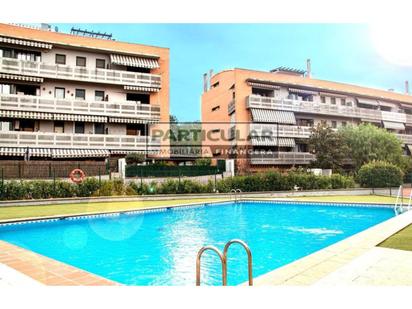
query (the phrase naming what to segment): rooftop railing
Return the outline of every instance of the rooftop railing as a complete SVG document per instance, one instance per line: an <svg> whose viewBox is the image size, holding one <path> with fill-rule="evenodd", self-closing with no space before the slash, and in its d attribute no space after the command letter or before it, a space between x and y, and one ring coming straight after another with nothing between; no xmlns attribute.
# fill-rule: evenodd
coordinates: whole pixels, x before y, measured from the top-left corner
<svg viewBox="0 0 412 309"><path fill-rule="evenodd" d="M310 164L316 158L313 154L306 152L273 152L269 153L259 152L254 152L250 154L250 163L256 165L301 165Z"/></svg>

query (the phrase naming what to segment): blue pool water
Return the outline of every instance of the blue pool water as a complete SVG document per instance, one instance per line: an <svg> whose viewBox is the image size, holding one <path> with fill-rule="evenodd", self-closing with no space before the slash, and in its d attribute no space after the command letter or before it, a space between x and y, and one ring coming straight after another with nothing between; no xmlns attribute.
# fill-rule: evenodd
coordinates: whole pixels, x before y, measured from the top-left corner
<svg viewBox="0 0 412 309"><path fill-rule="evenodd" d="M121 283L129 285L195 285L195 263L197 251L204 245L215 245L221 250L227 241L234 238L242 239L250 246L253 256L253 271L255 277L307 255L383 221L393 216L393 209L378 207L358 207L342 206L336 207L319 204L250 202L242 202L192 208L169 209L159 212L150 212L138 214L120 214L116 216L87 219L65 220L17 225L0 226L0 239ZM247 268L246 255L239 245L234 245L229 249L228 270L228 285L238 284L247 280ZM220 265L214 253L210 252L205 254L202 260L202 284L219 285L221 281Z"/></svg>

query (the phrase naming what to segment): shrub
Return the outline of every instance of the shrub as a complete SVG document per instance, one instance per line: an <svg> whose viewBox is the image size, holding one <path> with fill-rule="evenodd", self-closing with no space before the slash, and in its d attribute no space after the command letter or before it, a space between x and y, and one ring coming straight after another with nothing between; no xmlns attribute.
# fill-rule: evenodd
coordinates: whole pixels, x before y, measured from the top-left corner
<svg viewBox="0 0 412 309"><path fill-rule="evenodd" d="M83 197L88 197L93 195L99 188L99 181L95 178L86 178L82 183L78 184L78 190L77 188L78 196Z"/></svg>
<svg viewBox="0 0 412 309"><path fill-rule="evenodd" d="M195 160L195 165L198 166L210 166L211 164L211 158L200 158Z"/></svg>
<svg viewBox="0 0 412 309"><path fill-rule="evenodd" d="M142 153L135 152L127 154L126 158L126 163L131 165L134 164L140 164L144 162L145 160L145 155Z"/></svg>
<svg viewBox="0 0 412 309"><path fill-rule="evenodd" d="M357 176L357 180L362 187L368 187L373 188L398 186L402 184L403 177L403 173L399 167L391 163L383 161L373 161L362 166L359 170Z"/></svg>

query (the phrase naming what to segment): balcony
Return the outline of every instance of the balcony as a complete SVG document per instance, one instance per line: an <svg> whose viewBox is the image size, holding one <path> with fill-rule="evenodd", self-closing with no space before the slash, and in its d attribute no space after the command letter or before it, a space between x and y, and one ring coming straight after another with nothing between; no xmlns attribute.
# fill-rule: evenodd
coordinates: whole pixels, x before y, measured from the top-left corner
<svg viewBox="0 0 412 309"><path fill-rule="evenodd" d="M315 159L315 155L305 152L279 152L265 153L255 152L250 155L250 163L253 165L306 165L311 163Z"/></svg>
<svg viewBox="0 0 412 309"><path fill-rule="evenodd" d="M39 77L43 77L57 79L81 81L99 83L140 86L142 87L161 88L161 79L160 75L142 73L138 73L118 70L98 69L90 69L79 67L74 67L63 65L48 64L40 62L28 61L10 58L0 57L0 72L15 74L20 74Z"/></svg>
<svg viewBox="0 0 412 309"><path fill-rule="evenodd" d="M396 135L404 144L408 144L412 145L412 135L406 134L396 134Z"/></svg>
<svg viewBox="0 0 412 309"><path fill-rule="evenodd" d="M257 95L250 95L247 99L246 103L248 108L257 108L270 109L283 110L304 113L330 115L336 115L353 118L360 118L364 120L381 121L382 119L382 115L381 111L351 106L332 105L312 102L308 101L302 101L287 99L279 99L268 97L264 97Z"/></svg>
<svg viewBox="0 0 412 309"><path fill-rule="evenodd" d="M97 134L71 134L47 132L32 132L10 131L8 132L0 132L0 144L4 147L23 147L46 148L66 148L83 149L81 148L92 149L120 150L139 151L160 151L160 139L148 136L109 135Z"/></svg>
<svg viewBox="0 0 412 309"><path fill-rule="evenodd" d="M382 120L384 121L399 122L406 123L407 118L405 113L394 112L382 111L381 110L382 116Z"/></svg>
<svg viewBox="0 0 412 309"><path fill-rule="evenodd" d="M249 132L253 132L254 136L259 136L290 137L297 138L309 138L311 134L311 127L284 125L265 124L251 123L249 127ZM279 132L276 130L279 129Z"/></svg>
<svg viewBox="0 0 412 309"><path fill-rule="evenodd" d="M77 114L101 116L106 116L126 118L136 118L151 121L160 121L160 106L156 105L141 104L137 102L123 101L110 102L102 101L95 101L75 100L48 98L39 96L19 95L10 95L0 94L0 109L4 110L23 111L66 114Z"/></svg>
<svg viewBox="0 0 412 309"><path fill-rule="evenodd" d="M235 113L235 102L233 99L228 105L228 114L231 115L234 111Z"/></svg>

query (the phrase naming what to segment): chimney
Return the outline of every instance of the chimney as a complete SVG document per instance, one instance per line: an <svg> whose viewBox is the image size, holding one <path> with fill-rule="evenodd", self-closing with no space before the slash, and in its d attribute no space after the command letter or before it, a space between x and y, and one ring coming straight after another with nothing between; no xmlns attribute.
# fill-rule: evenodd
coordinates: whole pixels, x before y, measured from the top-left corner
<svg viewBox="0 0 412 309"><path fill-rule="evenodd" d="M208 80L207 73L204 73L203 76L203 82L204 92L207 92L208 90Z"/></svg>
<svg viewBox="0 0 412 309"><path fill-rule="evenodd" d="M406 80L405 83L405 93L408 94L409 94L409 81Z"/></svg>
<svg viewBox="0 0 412 309"><path fill-rule="evenodd" d="M212 84L211 80L213 75L213 69L210 69L209 72L209 88Z"/></svg>
<svg viewBox="0 0 412 309"><path fill-rule="evenodd" d="M307 72L306 76L310 78L311 76L311 59L307 59Z"/></svg>

